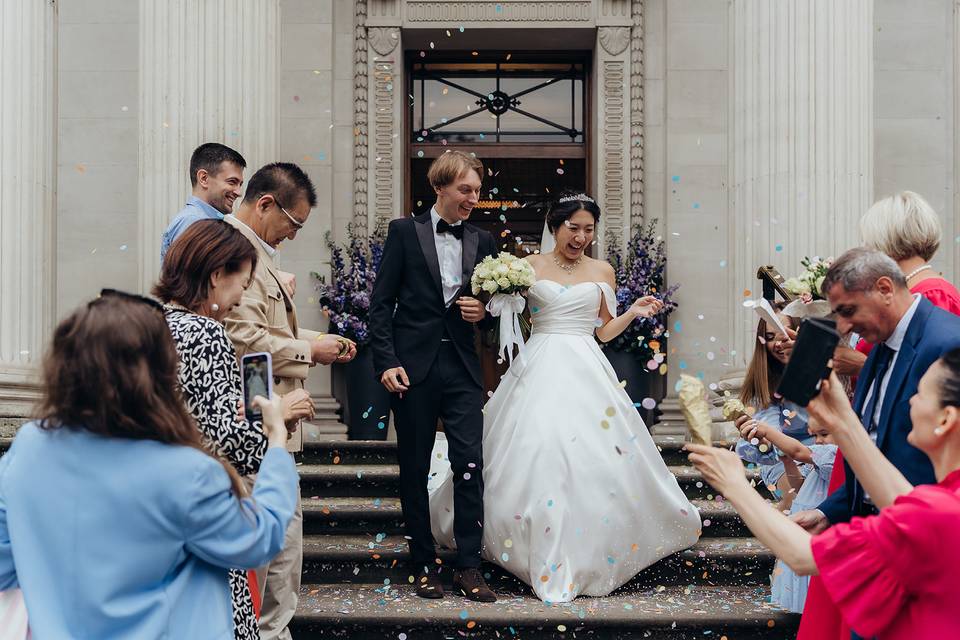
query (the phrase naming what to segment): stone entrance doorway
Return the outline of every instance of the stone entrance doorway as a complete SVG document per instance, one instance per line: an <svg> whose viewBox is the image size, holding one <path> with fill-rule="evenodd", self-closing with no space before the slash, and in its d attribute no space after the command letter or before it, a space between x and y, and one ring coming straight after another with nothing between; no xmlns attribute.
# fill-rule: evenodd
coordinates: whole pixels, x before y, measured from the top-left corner
<svg viewBox="0 0 960 640"><path fill-rule="evenodd" d="M505 51L478 51L446 52L427 61L414 50L407 53L405 72L408 107L405 116L406 161L405 213L413 216L429 209L435 198L425 176L432 160L452 148L475 154L485 163L481 201L471 217L471 222L492 233L501 250L521 256L538 251L545 218L550 202L563 190L587 191L589 186L590 92L590 52L557 52L513 53ZM496 330L480 337L486 391L494 389L507 365L498 359Z"/></svg>

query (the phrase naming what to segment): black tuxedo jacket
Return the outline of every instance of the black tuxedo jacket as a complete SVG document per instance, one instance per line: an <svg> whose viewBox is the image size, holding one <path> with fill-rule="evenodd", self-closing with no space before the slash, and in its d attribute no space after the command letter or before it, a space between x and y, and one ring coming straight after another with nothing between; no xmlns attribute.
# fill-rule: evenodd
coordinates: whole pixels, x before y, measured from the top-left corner
<svg viewBox="0 0 960 640"><path fill-rule="evenodd" d="M444 303L440 270L429 211L415 217L395 219L390 224L371 299L369 315L371 343L375 371L378 379L386 369L403 366L412 384L416 384L425 378L436 357L443 337L450 337L475 383L482 385L481 367L475 345L475 327L463 319L458 306L454 303L447 309ZM465 222L462 243L462 286L457 295L470 295L470 278L476 265L486 257L496 253L496 244L491 234ZM489 313L482 324L486 325L491 320Z"/></svg>

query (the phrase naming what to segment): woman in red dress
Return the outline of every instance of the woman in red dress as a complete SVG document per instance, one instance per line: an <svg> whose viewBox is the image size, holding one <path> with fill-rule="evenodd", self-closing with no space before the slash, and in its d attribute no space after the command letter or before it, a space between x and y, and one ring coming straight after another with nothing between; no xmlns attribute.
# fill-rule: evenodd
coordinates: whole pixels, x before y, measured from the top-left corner
<svg viewBox="0 0 960 640"><path fill-rule="evenodd" d="M879 200L860 219L860 233L864 245L882 251L897 261L907 280L911 293L923 295L937 306L960 316L960 294L952 284L933 270L929 263L939 246L942 234L940 221L933 209L920 195L910 191L904 191L895 195ZM849 628L845 625L818 577L811 578L797 640L847 640L851 637ZM857 376L873 345L861 339L854 350L848 347L839 347L835 358L836 370L842 375ZM844 466L842 462L842 453L838 453L833 469L829 491L833 491L844 483Z"/></svg>
<svg viewBox="0 0 960 640"><path fill-rule="evenodd" d="M907 440L930 457L939 483L913 487L881 453L858 420L835 374L823 386L820 394L807 406L811 416L831 432L863 486L881 513L839 524L814 537L771 507L747 482L740 459L732 452L717 448L688 444L691 460L711 484L729 500L758 539L800 575L820 575L822 583L843 618L858 635L884 640L905 640L960 637L960 619L955 612L955 578L960 572L960 349L953 350L934 363L920 381L916 395L909 402L913 428Z"/></svg>

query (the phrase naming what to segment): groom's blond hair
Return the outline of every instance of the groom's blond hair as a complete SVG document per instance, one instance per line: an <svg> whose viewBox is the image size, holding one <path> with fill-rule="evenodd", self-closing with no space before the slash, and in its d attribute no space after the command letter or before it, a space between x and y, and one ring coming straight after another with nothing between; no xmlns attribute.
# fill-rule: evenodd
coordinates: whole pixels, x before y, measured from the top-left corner
<svg viewBox="0 0 960 640"><path fill-rule="evenodd" d="M451 150L442 154L433 161L428 169L427 176L430 185L435 188L442 188L452 183L463 174L472 169L476 171L481 180L483 179L483 163L474 156L465 153L461 151Z"/></svg>

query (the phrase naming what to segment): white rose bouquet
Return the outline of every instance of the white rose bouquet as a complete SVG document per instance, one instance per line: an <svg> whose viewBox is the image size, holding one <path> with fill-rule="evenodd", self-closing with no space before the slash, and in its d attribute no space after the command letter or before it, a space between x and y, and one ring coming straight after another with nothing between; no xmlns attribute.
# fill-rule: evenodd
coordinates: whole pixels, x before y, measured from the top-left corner
<svg viewBox="0 0 960 640"><path fill-rule="evenodd" d="M474 270L471 280L471 288L474 295L487 294L491 296L486 308L493 316L500 317L500 347L502 357L511 362L513 355L513 347L517 346L518 358L522 354L524 345L519 322L519 315L523 310L525 301L521 294L531 287L537 278L530 263L509 253L501 252L498 256L487 256Z"/></svg>
<svg viewBox="0 0 960 640"><path fill-rule="evenodd" d="M475 268L471 280L471 287L474 295L479 295L484 292L488 294L514 294L526 291L536 280L535 272L529 262L506 252L502 252L495 256L488 256Z"/></svg>

